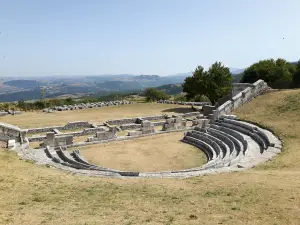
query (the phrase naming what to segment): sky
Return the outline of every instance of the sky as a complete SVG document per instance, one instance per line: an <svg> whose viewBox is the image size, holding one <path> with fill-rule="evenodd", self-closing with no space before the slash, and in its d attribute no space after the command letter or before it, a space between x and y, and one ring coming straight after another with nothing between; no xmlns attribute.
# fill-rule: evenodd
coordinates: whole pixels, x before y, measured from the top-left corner
<svg viewBox="0 0 300 225"><path fill-rule="evenodd" d="M219 61L228 67L243 68L261 59L282 57L289 61L296 61L300 59L300 31L298 27L300 23L300 0L141 0L18 0L0 0L0 77L9 76L37 76L72 75L129 74L148 74L167 75L192 71L199 65L208 68L212 63Z"/></svg>

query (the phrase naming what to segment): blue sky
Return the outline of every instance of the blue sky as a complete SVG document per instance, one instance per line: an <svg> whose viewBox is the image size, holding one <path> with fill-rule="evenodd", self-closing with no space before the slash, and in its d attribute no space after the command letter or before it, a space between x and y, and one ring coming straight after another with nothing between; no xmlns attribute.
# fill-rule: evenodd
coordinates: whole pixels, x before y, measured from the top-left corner
<svg viewBox="0 0 300 225"><path fill-rule="evenodd" d="M127 73L136 74L153 74L166 75L192 71L198 64L206 67L218 60L231 67L243 68L260 59L281 57L293 61L300 59L300 29L298 28L300 21L300 0L142 0L48 0L0 0L0 76L25 76L62 75L90 75Z"/></svg>

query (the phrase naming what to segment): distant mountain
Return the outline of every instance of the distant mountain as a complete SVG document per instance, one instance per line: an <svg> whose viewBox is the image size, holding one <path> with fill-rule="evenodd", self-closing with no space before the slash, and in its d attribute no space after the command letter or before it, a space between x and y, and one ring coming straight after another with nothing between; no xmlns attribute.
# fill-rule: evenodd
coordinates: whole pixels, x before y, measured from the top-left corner
<svg viewBox="0 0 300 225"><path fill-rule="evenodd" d="M107 82L97 84L97 88L102 89L100 90L118 91L138 90L144 89L143 88L143 86L139 83L135 81L105 81Z"/></svg>
<svg viewBox="0 0 300 225"><path fill-rule="evenodd" d="M7 81L2 84L4 84L8 86L11 86L23 89L30 89L39 87L43 85L43 83L35 80L10 80L12 81Z"/></svg>
<svg viewBox="0 0 300 225"><path fill-rule="evenodd" d="M164 85L156 87L156 89L161 90L168 94L169 95L174 95L182 93L183 89L182 85L180 84L167 84L169 85Z"/></svg>
<svg viewBox="0 0 300 225"><path fill-rule="evenodd" d="M168 76L171 77L176 77L174 76L179 77L177 76L186 77L194 75L193 74L192 70L191 72L183 73L179 73L171 75Z"/></svg>
<svg viewBox="0 0 300 225"><path fill-rule="evenodd" d="M232 75L236 75L244 72L245 69L233 68L229 68L229 69L232 74Z"/></svg>

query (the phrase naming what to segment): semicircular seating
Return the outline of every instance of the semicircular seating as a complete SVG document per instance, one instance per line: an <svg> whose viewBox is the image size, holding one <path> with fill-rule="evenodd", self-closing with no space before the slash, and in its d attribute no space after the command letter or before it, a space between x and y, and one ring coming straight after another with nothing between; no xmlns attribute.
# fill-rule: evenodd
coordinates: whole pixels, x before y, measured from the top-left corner
<svg viewBox="0 0 300 225"><path fill-rule="evenodd" d="M195 146L205 153L208 162L198 167L172 171L152 172L141 172L121 171L96 165L90 163L80 154L79 150L74 150L71 153L61 148L57 149L46 147L43 151L42 149L32 151L27 147L20 149L24 158L33 160L40 164L45 164L77 174L93 176L126 177L142 177L175 178L183 178L208 174L237 171L253 167L262 162L269 160L281 151L282 145L280 140L271 132L258 126L231 116L223 116L217 120L213 121L205 128L197 127L185 133L184 137L181 141Z"/></svg>

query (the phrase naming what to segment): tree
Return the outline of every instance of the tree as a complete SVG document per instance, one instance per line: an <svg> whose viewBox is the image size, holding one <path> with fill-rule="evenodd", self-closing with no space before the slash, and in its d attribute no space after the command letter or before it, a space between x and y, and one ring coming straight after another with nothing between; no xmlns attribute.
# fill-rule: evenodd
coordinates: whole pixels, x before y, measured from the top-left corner
<svg viewBox="0 0 300 225"><path fill-rule="evenodd" d="M217 100L229 93L231 89L232 76L230 72L228 67L223 66L221 62L217 62L210 66L209 71L205 71L202 66L198 66L195 70L192 77L187 77L184 82L183 87L183 91L187 93L186 98L191 99L197 96L206 96L210 100L212 104L216 104Z"/></svg>
<svg viewBox="0 0 300 225"><path fill-rule="evenodd" d="M146 98L147 101L152 101L165 100L169 98L169 97L164 91L158 90L154 88L147 88L144 92L144 94Z"/></svg>
<svg viewBox="0 0 300 225"><path fill-rule="evenodd" d="M280 88L284 88L288 87L291 83L295 70L295 66L283 59L279 58L277 60L271 59L266 60L262 60L256 63L255 63L249 67L244 71L244 74L241 80L242 83L253 83L258 80L261 79L267 82L271 87Z"/></svg>
<svg viewBox="0 0 300 225"><path fill-rule="evenodd" d="M294 74L293 75L293 86L297 88L299 88L300 86L300 60L296 65L296 70Z"/></svg>
<svg viewBox="0 0 300 225"><path fill-rule="evenodd" d="M45 90L43 89L40 90L40 95L41 99L43 99L45 95Z"/></svg>

